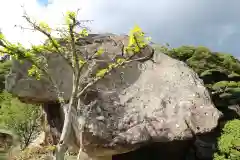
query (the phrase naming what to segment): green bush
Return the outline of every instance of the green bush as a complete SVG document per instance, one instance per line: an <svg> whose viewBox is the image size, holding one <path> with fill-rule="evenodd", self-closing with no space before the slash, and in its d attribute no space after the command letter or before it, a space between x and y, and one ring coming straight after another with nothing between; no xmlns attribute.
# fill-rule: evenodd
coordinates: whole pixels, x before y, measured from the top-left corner
<svg viewBox="0 0 240 160"><path fill-rule="evenodd" d="M0 126L4 126L6 129L10 129L15 131L21 139L21 148L23 149L28 145L29 145L38 132L38 123L37 121L40 114L40 107L35 106L33 105L21 103L18 99L14 97L10 94L4 91L0 95L0 107L1 105L0 112Z"/></svg>
<svg viewBox="0 0 240 160"><path fill-rule="evenodd" d="M236 119L227 122L224 127L221 135L218 141L218 151L214 156L214 160L240 160L240 120Z"/></svg>

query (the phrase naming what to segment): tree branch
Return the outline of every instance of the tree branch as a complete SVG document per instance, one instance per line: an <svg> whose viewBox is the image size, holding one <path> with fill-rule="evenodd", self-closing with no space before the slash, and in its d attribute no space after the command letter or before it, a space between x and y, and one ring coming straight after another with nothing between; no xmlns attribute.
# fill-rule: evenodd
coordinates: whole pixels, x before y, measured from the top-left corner
<svg viewBox="0 0 240 160"><path fill-rule="evenodd" d="M23 16L26 20L27 22L33 26L33 28L37 30L46 36L47 36L47 37L51 42L53 46L57 51L59 54L71 68L73 71L74 73L74 67L73 69L72 65L64 55L64 53L62 53L57 45L50 34L45 31L35 23L31 21L31 19L27 16L26 12L24 16Z"/></svg>
<svg viewBox="0 0 240 160"><path fill-rule="evenodd" d="M146 47L148 46L142 47L139 46L141 45L137 42L137 38L135 35L134 38L136 42L137 48L138 46L140 50L139 53L135 53L132 55L128 57L125 57L125 61L121 62L123 63L118 63L113 67L107 70L107 71L104 75L100 77L96 77L93 81L88 83L77 95L77 98L80 98L81 95L84 94L85 91L89 88L95 84L100 80L102 79L107 75L113 71L114 69L127 64L134 61L138 61L142 62L147 60L152 59L155 50L153 48L151 54L148 56L143 57L135 59L131 59L137 54L142 53L142 50ZM124 44L122 47L122 52L124 49ZM93 56L95 55L94 53Z"/></svg>
<svg viewBox="0 0 240 160"><path fill-rule="evenodd" d="M55 90L55 91L57 94L58 98L62 99L62 101L60 101L61 106L63 106L65 104L64 99L65 98L61 95L63 94L61 93L59 88L58 87L57 83L55 81L50 75L44 68L40 66L36 63L35 62L32 58L26 57L24 51L18 50L20 49L14 50L3 44L2 46L13 53L15 53L19 55L24 59L28 61L34 65L41 71L42 71L45 76L47 76L48 79L53 86Z"/></svg>

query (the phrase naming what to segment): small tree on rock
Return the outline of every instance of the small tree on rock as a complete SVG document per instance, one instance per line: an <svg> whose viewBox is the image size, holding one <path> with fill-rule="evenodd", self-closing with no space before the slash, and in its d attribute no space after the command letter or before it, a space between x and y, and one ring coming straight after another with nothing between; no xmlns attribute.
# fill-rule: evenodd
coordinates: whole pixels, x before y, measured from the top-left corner
<svg viewBox="0 0 240 160"><path fill-rule="evenodd" d="M26 49L20 44L14 44L6 40L3 34L0 34L0 46L2 47L0 50L1 53L10 55L14 58L20 61L25 60L31 62L32 66L28 74L35 77L40 80L43 75L48 78L54 87L60 103L62 107L68 102L63 98L63 94L59 88L55 80L48 72L47 60L42 53L58 53L72 69L73 73L72 93L69 100L68 107L65 112L64 124L60 139L56 149L56 160L64 160L64 155L67 149L68 141L70 132L73 131L71 113L74 112L73 108L86 107L82 102L80 97L92 86L102 79L116 68L123 66L133 61L140 61L140 62L151 59L154 52L152 48L152 54L138 58L136 55L141 53L147 47L148 39L146 39L144 34L140 28L136 25L131 31L129 37L129 46L122 46L122 56L116 56L108 63L108 67L98 70L93 77L83 77L87 74L80 74L84 71L82 70L87 67L88 72L92 73L92 71L95 66L89 64L96 61L98 56L104 55L104 51L100 48L94 53L90 55L89 53L83 53L76 49L76 38L83 38L88 36L88 29L82 26L83 23L89 21L81 21L77 20L77 16L78 12L67 12L66 15L65 24L66 28L61 28L53 29L49 27L49 25L43 22L38 23L32 20L25 12L23 17L30 24L32 28L25 28L21 26L24 29L29 29L40 32L48 38L44 45L32 45L31 49ZM61 45L59 40L53 36L52 32L57 32L65 44ZM82 147L82 138L80 141L80 154ZM76 28L80 28L81 32L76 32ZM83 86L81 79L86 79ZM83 131L79 134L81 135Z"/></svg>

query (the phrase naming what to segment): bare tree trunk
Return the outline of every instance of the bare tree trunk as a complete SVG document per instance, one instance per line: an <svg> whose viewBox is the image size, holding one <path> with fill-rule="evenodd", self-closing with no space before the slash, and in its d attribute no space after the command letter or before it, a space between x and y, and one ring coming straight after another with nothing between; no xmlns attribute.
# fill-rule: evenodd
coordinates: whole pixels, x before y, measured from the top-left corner
<svg viewBox="0 0 240 160"><path fill-rule="evenodd" d="M72 109L75 103L76 91L74 87L73 92L72 97L71 97L69 105L68 105L64 108L64 115L65 113L64 119L64 123L61 135L60 140L57 146L56 155L56 160L64 160L65 152L66 152L68 147L67 147L69 140L69 136L73 130L72 127L72 120L71 116L72 112Z"/></svg>
<svg viewBox="0 0 240 160"><path fill-rule="evenodd" d="M57 147L57 151L55 156L56 160L64 160L65 158L65 154L67 150L67 147L64 143L62 146L58 145Z"/></svg>

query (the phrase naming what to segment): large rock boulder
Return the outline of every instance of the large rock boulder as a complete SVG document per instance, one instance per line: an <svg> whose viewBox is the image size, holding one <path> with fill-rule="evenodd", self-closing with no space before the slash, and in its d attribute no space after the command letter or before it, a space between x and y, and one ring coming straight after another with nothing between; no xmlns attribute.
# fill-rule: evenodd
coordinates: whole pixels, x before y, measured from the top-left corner
<svg viewBox="0 0 240 160"><path fill-rule="evenodd" d="M72 139L78 147L79 143L79 131L78 126L81 119L85 119L87 123L85 131L83 135L85 150L91 157L107 157L135 150L139 148L153 144L163 145L162 149L168 150L168 153L175 154L169 150L183 152L184 148L176 145L177 149L167 143L178 141L182 141L191 139L198 135L210 132L217 126L221 113L215 108L207 91L202 81L193 70L190 69L186 64L161 53L154 53L154 61L138 62L133 62L124 67L118 69L110 75L101 80L88 91L84 97L83 101L87 104L92 101L97 101L93 108L85 107L75 111L72 115L75 120L73 125L74 133ZM27 69L30 64L26 62L21 64L14 60L11 72L7 77L7 90L26 100L40 102L56 101L56 94L51 90L51 86L45 79L38 81L27 76ZM49 70L52 75L59 85L64 94L65 99L69 98L71 91L71 70L58 54L48 54L46 56L49 61ZM107 40L107 36L97 36L97 38L91 37L91 41L82 48L92 51L100 46L106 47L108 53L121 53L121 47ZM114 36L118 39L126 44L128 37L124 36ZM150 54L150 50L146 50L143 54ZM183 159L176 154L175 159ZM169 156L161 155L165 158Z"/></svg>

